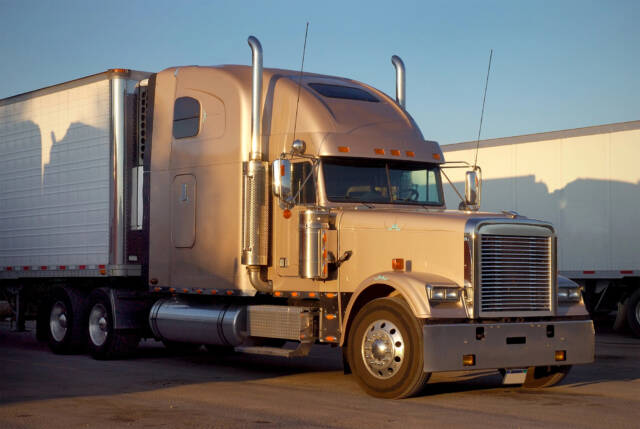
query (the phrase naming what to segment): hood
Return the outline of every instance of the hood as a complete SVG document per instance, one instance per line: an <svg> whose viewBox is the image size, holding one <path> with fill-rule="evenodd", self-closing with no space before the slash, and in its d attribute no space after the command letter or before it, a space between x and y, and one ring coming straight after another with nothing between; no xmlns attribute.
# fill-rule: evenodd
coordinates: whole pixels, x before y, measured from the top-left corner
<svg viewBox="0 0 640 429"><path fill-rule="evenodd" d="M358 206L352 209L344 209L340 223L340 229L363 230L374 229L401 232L424 231L435 231L464 232L468 220L474 218L485 218L505 219L510 217L506 215L486 212L465 212L453 210L444 210L418 208L394 209L380 209L378 205L375 210L370 210L363 206Z"/></svg>

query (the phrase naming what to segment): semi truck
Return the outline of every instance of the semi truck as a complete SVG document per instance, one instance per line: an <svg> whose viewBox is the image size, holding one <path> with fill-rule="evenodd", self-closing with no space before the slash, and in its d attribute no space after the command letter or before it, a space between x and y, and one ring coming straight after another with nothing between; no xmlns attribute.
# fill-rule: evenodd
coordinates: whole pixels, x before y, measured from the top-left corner
<svg viewBox="0 0 640 429"><path fill-rule="evenodd" d="M392 56L396 77L396 99L366 84L346 78L263 67L262 44L251 35L252 66L174 67L155 73L118 69L0 100L0 287L15 309L18 329L30 318L36 319L36 334L56 353L88 352L96 359L120 358L136 348L141 338L156 338L168 347L205 346L214 353L245 353L293 358L306 355L314 344L341 347L345 373L352 373L365 391L377 397L400 398L419 393L432 372L484 369L499 369L508 381L536 387L558 384L572 365L593 362L594 329L576 284L556 274L556 232L551 224L507 213L479 213L480 179L476 170L469 170L462 209L446 211L442 183L443 154L437 142L426 140L406 109L405 68L401 58Z"/></svg>
<svg viewBox="0 0 640 429"><path fill-rule="evenodd" d="M627 330L640 338L640 232L634 223L640 212L640 172L634 163L640 156L640 120L581 128L479 141L478 160L483 167L486 197L483 201L483 209L523 212L550 220L558 229L558 272L580 284L583 289L587 307L593 316L603 318L615 313L614 327ZM473 162L476 151L476 141L442 146L445 153L451 159ZM462 175L453 173L451 177L460 186L464 179Z"/></svg>

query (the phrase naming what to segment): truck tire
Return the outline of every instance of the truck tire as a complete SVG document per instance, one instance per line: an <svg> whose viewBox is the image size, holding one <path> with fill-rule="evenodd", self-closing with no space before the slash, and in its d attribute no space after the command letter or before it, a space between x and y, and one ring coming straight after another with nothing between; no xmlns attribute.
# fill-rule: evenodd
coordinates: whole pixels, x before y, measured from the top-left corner
<svg viewBox="0 0 640 429"><path fill-rule="evenodd" d="M562 381L570 371L572 365L565 365L561 366L549 366L529 367L523 387L528 388L542 388L554 386Z"/></svg>
<svg viewBox="0 0 640 429"><path fill-rule="evenodd" d="M83 318L85 303L82 298L63 288L55 289L50 298L45 306L47 315L46 332L48 345L53 352L57 354L69 354L82 352L86 344L83 327L84 323Z"/></svg>
<svg viewBox="0 0 640 429"><path fill-rule="evenodd" d="M132 352L137 346L141 338L135 333L120 331L114 329L112 309L109 297L105 291L101 289L95 289L89 297L89 310L86 320L88 345L89 351L93 358L100 360L104 360L120 358L124 357Z"/></svg>
<svg viewBox="0 0 640 429"><path fill-rule="evenodd" d="M629 327L635 336L640 337L640 287L628 298L626 304L625 303L626 309L627 322Z"/></svg>
<svg viewBox="0 0 640 429"><path fill-rule="evenodd" d="M347 352L349 364L361 387L370 395L382 398L404 398L419 393L431 374L423 372L423 345L421 325L413 315L405 301L400 298L381 298L372 301L364 306L357 314L349 331Z"/></svg>

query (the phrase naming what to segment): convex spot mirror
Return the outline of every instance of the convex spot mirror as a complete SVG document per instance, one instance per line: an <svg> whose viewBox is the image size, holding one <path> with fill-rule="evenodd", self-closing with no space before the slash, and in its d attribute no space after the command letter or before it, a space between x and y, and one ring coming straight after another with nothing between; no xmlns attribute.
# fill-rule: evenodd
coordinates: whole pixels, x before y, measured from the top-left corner
<svg viewBox="0 0 640 429"><path fill-rule="evenodd" d="M478 167L477 169L470 171L466 171L465 184L465 204L468 209L475 211L479 210L481 199L481 173Z"/></svg>
<svg viewBox="0 0 640 429"><path fill-rule="evenodd" d="M290 160L284 159L278 159L273 162L273 182L272 186L274 195L280 198L281 202L288 203L292 196L291 171L291 164Z"/></svg>

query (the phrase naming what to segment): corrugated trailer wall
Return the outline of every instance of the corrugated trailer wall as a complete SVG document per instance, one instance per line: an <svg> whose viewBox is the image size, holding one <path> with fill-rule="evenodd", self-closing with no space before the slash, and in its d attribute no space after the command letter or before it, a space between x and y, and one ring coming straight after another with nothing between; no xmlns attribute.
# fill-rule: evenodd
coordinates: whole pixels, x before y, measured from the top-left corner
<svg viewBox="0 0 640 429"><path fill-rule="evenodd" d="M478 160L483 172L482 211L514 210L523 215L552 222L557 229L559 242L559 270L572 277L589 277L593 271L615 277L640 274L640 230L637 226L637 219L640 214L640 169L637 164L640 157L640 121L629 122L577 129L480 141ZM462 160L473 163L476 143L470 142L442 146L447 161ZM445 189L448 208L456 208L459 200L448 185ZM464 170L447 170L452 180L462 189Z"/></svg>
<svg viewBox="0 0 640 429"><path fill-rule="evenodd" d="M99 81L0 105L0 267L32 267L36 269L53 266L107 265L109 261L109 212L111 123L110 114L110 80Z"/></svg>

